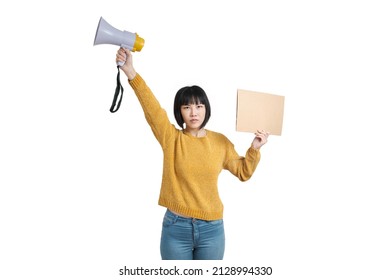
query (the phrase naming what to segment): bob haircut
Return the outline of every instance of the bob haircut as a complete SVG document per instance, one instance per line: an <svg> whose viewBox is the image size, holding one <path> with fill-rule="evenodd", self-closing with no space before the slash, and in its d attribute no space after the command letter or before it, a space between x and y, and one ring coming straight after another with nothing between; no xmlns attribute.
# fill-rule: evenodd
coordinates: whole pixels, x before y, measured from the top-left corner
<svg viewBox="0 0 390 280"><path fill-rule="evenodd" d="M195 85L193 86L187 86L180 89L176 94L174 101L174 114L177 124L183 129L184 121L181 112L181 105L199 104L203 104L206 110L205 114L205 118L203 122L199 128L204 128L210 118L211 114L211 109L209 101L207 96L205 92L201 87Z"/></svg>

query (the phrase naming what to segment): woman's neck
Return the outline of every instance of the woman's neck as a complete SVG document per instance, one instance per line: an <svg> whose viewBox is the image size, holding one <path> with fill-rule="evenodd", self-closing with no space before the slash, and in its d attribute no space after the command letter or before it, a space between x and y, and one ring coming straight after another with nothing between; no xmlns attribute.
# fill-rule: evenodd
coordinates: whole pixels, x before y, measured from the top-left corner
<svg viewBox="0 0 390 280"><path fill-rule="evenodd" d="M205 129L204 128L198 129L187 129L186 127L185 131L195 137L205 137L206 135L207 134Z"/></svg>

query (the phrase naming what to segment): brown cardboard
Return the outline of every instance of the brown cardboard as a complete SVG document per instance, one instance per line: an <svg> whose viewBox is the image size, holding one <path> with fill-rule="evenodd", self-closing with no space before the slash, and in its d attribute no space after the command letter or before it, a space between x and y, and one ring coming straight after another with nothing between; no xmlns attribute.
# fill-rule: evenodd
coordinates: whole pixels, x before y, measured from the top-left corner
<svg viewBox="0 0 390 280"><path fill-rule="evenodd" d="M281 135L283 123L284 105L284 96L266 93L244 90L238 89L237 94L236 130L243 132L255 132L258 130L263 130L267 131L272 135Z"/></svg>

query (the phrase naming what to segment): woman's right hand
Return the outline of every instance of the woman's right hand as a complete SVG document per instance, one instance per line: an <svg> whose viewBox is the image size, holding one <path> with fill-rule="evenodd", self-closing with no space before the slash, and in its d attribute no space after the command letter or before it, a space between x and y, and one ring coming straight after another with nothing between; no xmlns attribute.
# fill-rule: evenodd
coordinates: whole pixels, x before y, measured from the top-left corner
<svg viewBox="0 0 390 280"><path fill-rule="evenodd" d="M121 47L117 52L116 58L116 62L125 62L120 68L125 74L128 78L130 80L134 79L135 75L136 77L136 72L133 66L133 60L131 51L127 49Z"/></svg>

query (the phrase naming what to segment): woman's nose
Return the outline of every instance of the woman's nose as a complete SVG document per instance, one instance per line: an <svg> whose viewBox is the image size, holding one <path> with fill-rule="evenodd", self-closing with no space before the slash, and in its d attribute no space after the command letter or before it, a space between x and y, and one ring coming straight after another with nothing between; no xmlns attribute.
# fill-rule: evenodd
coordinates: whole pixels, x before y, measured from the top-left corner
<svg viewBox="0 0 390 280"><path fill-rule="evenodd" d="M196 108L191 108L191 116L196 116L197 115L197 111Z"/></svg>

